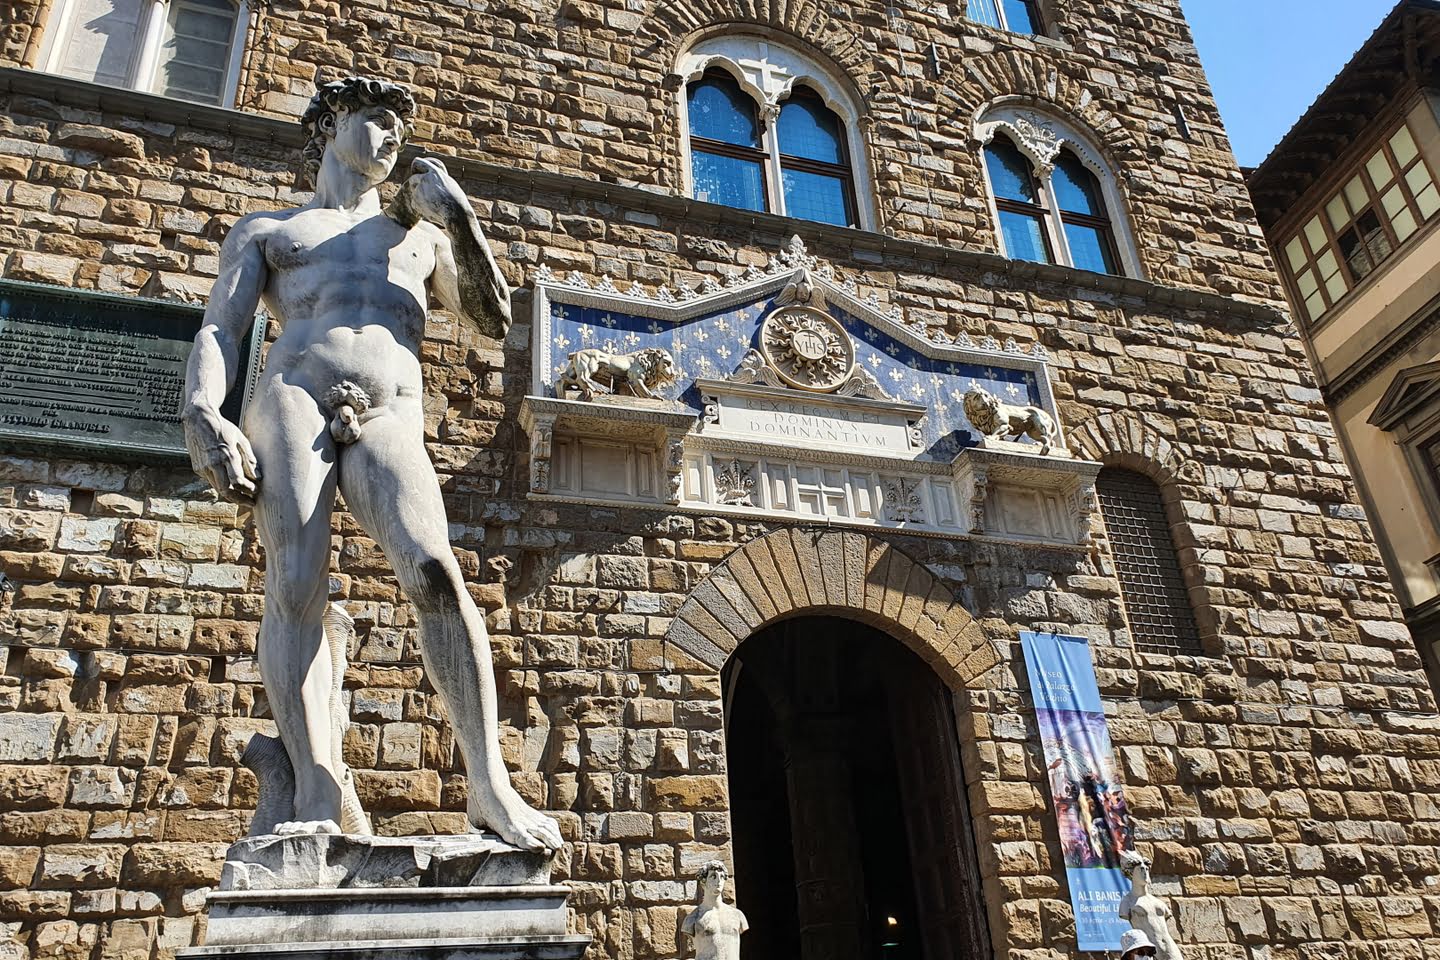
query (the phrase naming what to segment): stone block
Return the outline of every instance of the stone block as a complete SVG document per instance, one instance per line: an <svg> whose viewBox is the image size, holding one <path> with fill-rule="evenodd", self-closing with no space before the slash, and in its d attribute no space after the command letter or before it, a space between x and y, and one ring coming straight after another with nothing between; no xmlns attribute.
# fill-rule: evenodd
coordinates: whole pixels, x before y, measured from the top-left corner
<svg viewBox="0 0 1440 960"><path fill-rule="evenodd" d="M649 777L649 787L651 799L657 810L721 810L726 806L727 791L724 777L715 775Z"/></svg>
<svg viewBox="0 0 1440 960"><path fill-rule="evenodd" d="M45 848L41 865L40 884L45 887L61 889L113 886L119 879L123 848L96 844L56 844Z"/></svg>
<svg viewBox="0 0 1440 960"><path fill-rule="evenodd" d="M0 715L0 762L35 762L49 760L54 754L63 716L57 713L45 714L31 714L7 712Z"/></svg>

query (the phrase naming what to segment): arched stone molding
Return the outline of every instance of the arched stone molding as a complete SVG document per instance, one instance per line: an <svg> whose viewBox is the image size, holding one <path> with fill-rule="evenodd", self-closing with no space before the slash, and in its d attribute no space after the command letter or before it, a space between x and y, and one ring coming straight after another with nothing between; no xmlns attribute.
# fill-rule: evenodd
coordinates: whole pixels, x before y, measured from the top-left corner
<svg viewBox="0 0 1440 960"><path fill-rule="evenodd" d="M831 614L864 622L894 636L927 662L953 691L976 686L979 678L1002 661L1000 649L941 581L925 567L888 542L861 533L817 528L783 528L751 541L725 558L692 592L677 613L664 640L718 672L740 642L770 623L795 615Z"/></svg>
<svg viewBox="0 0 1440 960"><path fill-rule="evenodd" d="M1129 181L1146 162L1144 150L1130 129L1116 115L1105 109L1083 80L1065 73L1055 61L1017 48L964 60L964 76L955 78L959 82L942 86L938 94L941 104L956 122L970 124L990 110L1003 104L1025 104L1068 122L1095 143L1122 183Z"/></svg>
<svg viewBox="0 0 1440 960"><path fill-rule="evenodd" d="M1070 448L1080 456L1111 466L1127 468L1148 476L1165 490L1185 481L1182 476L1187 460L1180 450L1151 424L1134 412L1120 411L1101 415L1071 427L1067 438Z"/></svg>
<svg viewBox="0 0 1440 960"><path fill-rule="evenodd" d="M775 39L788 44L798 41L831 61L863 91L873 81L874 68L869 54L859 37L846 21L835 18L817 0L801 0L792 4L781 0L677 0L651 3L642 31L667 48L672 63L680 53L706 38L722 32L750 33L772 29L785 35Z"/></svg>

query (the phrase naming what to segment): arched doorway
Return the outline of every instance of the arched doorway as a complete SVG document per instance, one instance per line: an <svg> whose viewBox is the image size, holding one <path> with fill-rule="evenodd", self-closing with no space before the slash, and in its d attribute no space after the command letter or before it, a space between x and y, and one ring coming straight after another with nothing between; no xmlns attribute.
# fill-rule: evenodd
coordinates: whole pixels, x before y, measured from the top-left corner
<svg viewBox="0 0 1440 960"><path fill-rule="evenodd" d="M832 616L799 616L772 623L739 644L722 670L737 898L751 925L742 945L743 960L966 960L992 956L964 787L950 691L925 662L889 635L856 621Z"/></svg>

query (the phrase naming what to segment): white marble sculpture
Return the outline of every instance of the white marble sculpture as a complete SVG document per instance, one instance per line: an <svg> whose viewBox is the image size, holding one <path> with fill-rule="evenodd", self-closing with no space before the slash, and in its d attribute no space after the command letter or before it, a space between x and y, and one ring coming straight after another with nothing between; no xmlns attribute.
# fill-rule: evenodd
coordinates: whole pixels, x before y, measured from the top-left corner
<svg viewBox="0 0 1440 960"><path fill-rule="evenodd" d="M1150 892L1151 865L1149 860L1131 851L1123 855L1121 864L1124 874L1130 880L1131 888L1118 904L1118 915L1135 929L1145 934L1155 947L1155 957L1159 960L1182 960L1182 956L1169 930L1170 909L1162 899Z"/></svg>
<svg viewBox="0 0 1440 960"><path fill-rule="evenodd" d="M316 194L301 208L251 214L236 222L222 246L219 273L189 362L183 418L193 466L224 498L254 504L255 523L266 550L266 609L259 637L260 672L293 776L294 800L276 833L334 833L341 829L347 780L332 703L336 664L325 630L332 514L337 486L360 525L380 544L416 611L426 672L444 700L468 773L470 819L525 850L557 850L562 840L556 822L527 806L512 787L499 750L496 693L488 636L451 549L439 482L425 450L421 348L430 296L492 337L503 338L510 321L509 291L463 191L437 159L418 159L393 204L382 210L377 187L391 175L415 105L406 87L374 79L350 78L322 86L302 119ZM238 372L238 347L261 301L284 329L272 346L242 425L227 422L218 411Z"/></svg>
<svg viewBox="0 0 1440 960"><path fill-rule="evenodd" d="M695 960L740 960L740 936L748 930L748 923L743 913L735 906L726 903L722 897L729 872L721 861L715 860L705 864L698 873L700 901L698 906L686 916L681 929L694 942Z"/></svg>
<svg viewBox="0 0 1440 960"><path fill-rule="evenodd" d="M675 380L674 358L664 349L651 347L628 354L613 353L599 348L586 348L569 355L567 366L556 382L556 395L563 399L568 389L577 388L582 400L592 401L597 393L611 394L625 386L633 396L660 400L654 390ZM607 380L608 384L599 382L598 377Z"/></svg>
<svg viewBox="0 0 1440 960"><path fill-rule="evenodd" d="M1042 454L1048 453L1055 439L1057 426L1048 413L1038 407L1005 403L982 387L974 387L963 395L963 409L971 424L986 437L1002 438L1007 436L1016 441L1023 435L1042 445Z"/></svg>

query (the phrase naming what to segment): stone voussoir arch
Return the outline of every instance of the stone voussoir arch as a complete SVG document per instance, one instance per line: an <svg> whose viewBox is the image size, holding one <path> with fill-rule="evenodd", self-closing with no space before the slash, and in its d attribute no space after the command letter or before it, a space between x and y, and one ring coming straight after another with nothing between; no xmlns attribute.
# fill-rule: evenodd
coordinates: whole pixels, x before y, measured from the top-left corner
<svg viewBox="0 0 1440 960"><path fill-rule="evenodd" d="M786 41L811 49L829 60L861 92L875 81L875 70L870 53L850 24L829 13L823 5L812 0L800 0L792 3L781 0L676 0L652 4L641 32L658 41L667 51L669 62L674 62L681 52L706 37L727 29L739 33L774 30L786 36Z"/></svg>
<svg viewBox="0 0 1440 960"><path fill-rule="evenodd" d="M835 615L867 623L898 639L928 663L953 691L975 686L979 678L1002 661L1001 651L943 582L926 567L889 542L863 533L825 528L783 528L746 543L711 570L676 613L664 641L718 671L742 641L770 623L798 615Z"/></svg>
<svg viewBox="0 0 1440 960"><path fill-rule="evenodd" d="M951 81L941 86L936 94L954 123L963 124L966 131L988 109L1006 102L1028 105L1069 123L1092 138L1122 182L1127 182L1147 163L1144 149L1128 125L1106 108L1082 78L1070 74L1064 65L1051 58L1016 49L1008 49L966 59Z"/></svg>
<svg viewBox="0 0 1440 960"><path fill-rule="evenodd" d="M1066 439L1072 451L1086 458L1110 466L1126 468L1146 475L1156 482L1163 491L1172 490L1176 484L1185 482L1185 469L1188 459L1180 449L1151 423L1133 412L1121 411L1102 414L1071 427Z"/></svg>

